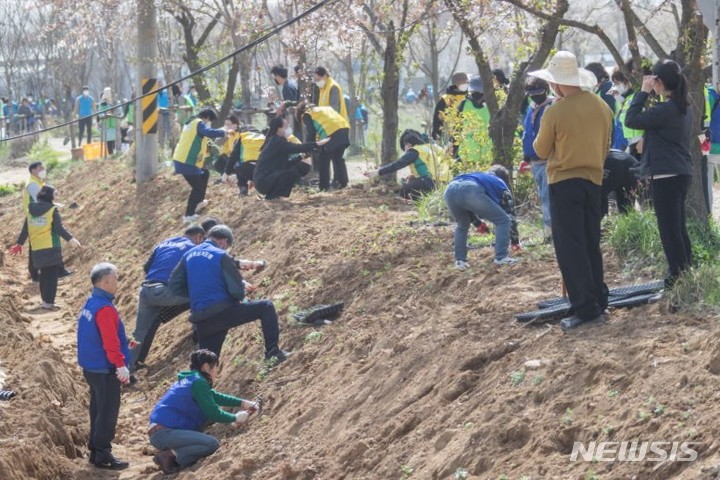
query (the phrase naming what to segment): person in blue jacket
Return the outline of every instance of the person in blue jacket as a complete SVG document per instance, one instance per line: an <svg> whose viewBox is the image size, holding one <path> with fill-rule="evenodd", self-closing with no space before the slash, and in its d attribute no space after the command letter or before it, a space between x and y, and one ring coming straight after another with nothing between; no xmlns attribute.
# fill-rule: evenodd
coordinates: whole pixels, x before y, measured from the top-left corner
<svg viewBox="0 0 720 480"><path fill-rule="evenodd" d="M108 263L99 263L94 266L91 272L92 292L82 309L78 319L77 341L78 363L82 369L84 377L90 388L90 431L88 445L90 451L89 462L98 468L121 470L129 466L128 462L118 460L113 456L111 443L114 438L119 410L122 384L130 383L130 373L128 368L130 355L130 347L122 320L113 303L118 287L117 267Z"/></svg>
<svg viewBox="0 0 720 480"><path fill-rule="evenodd" d="M202 432L203 427L210 422L238 425L245 423L252 414L259 410L260 404L226 394L220 393L212 388L217 375L219 360L216 354L206 349L193 351L190 357L190 370L178 373L178 382L174 383L155 406L150 416L149 439L151 444L160 451L152 460L167 474L172 474L215 452L220 446L218 439ZM239 407L244 410L232 414L221 407Z"/></svg>
<svg viewBox="0 0 720 480"><path fill-rule="evenodd" d="M470 267L467 257L467 237L470 224L477 218L486 219L495 225L495 255L494 264L499 265L516 264L516 260L508 255L509 245L512 241L515 250L519 250L519 241L511 191L502 177L508 178L507 170L499 165L495 165L487 172L479 172L462 174L454 178L448 185L444 194L445 203L456 222L454 239L455 269L464 270Z"/></svg>

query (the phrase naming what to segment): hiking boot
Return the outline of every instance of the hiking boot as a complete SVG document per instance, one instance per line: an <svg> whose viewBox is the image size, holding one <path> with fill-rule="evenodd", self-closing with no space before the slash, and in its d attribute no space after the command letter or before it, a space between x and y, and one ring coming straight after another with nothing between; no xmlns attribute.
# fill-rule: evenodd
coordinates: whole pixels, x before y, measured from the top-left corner
<svg viewBox="0 0 720 480"><path fill-rule="evenodd" d="M171 474L176 473L183 468L176 462L176 457L171 450L163 450L156 454L153 458L153 462L158 465L164 474Z"/></svg>
<svg viewBox="0 0 720 480"><path fill-rule="evenodd" d="M285 361L291 353L282 350L278 347L276 347L271 350L265 352L265 361L274 362L274 365L277 365Z"/></svg>
<svg viewBox="0 0 720 480"><path fill-rule="evenodd" d="M455 269L460 271L465 270L471 267L471 266L467 261L463 261L457 260L455 263Z"/></svg>
<svg viewBox="0 0 720 480"><path fill-rule="evenodd" d="M247 197L249 192L247 187L239 187L239 196L241 197Z"/></svg>
<svg viewBox="0 0 720 480"><path fill-rule="evenodd" d="M95 460L92 464L97 468L107 469L114 470L121 470L125 469L129 467L129 463L125 461L120 460L114 457L111 453L107 451L103 452L96 452Z"/></svg>
<svg viewBox="0 0 720 480"><path fill-rule="evenodd" d="M206 208L209 202L206 200L204 200L197 204L196 208L196 212L198 212Z"/></svg>
<svg viewBox="0 0 720 480"><path fill-rule="evenodd" d="M574 328L584 323L595 322L599 321L604 320L604 315L598 315L597 317L589 319L582 319L573 314L573 316L565 318L560 321L560 328L564 331Z"/></svg>
<svg viewBox="0 0 720 480"><path fill-rule="evenodd" d="M494 262L495 265L512 265L518 262L517 261L517 260L508 256L501 259L495 259Z"/></svg>
<svg viewBox="0 0 720 480"><path fill-rule="evenodd" d="M74 273L64 268L63 268L59 274L58 275L58 279L66 278L67 277L72 275Z"/></svg>
<svg viewBox="0 0 720 480"><path fill-rule="evenodd" d="M192 215L183 217L183 224L191 224L196 222L198 218L198 215L196 214Z"/></svg>

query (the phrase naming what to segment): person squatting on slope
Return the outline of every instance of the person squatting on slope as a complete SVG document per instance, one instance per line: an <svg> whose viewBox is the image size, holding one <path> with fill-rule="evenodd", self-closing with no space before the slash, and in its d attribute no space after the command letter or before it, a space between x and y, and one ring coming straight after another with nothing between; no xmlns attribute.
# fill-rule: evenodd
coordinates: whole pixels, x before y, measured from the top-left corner
<svg viewBox="0 0 720 480"><path fill-rule="evenodd" d="M683 271L687 270L693 263L692 248L686 225L686 213L685 204L693 173L689 142L691 137L693 110L688 98L688 82L677 63L669 59L655 65L652 75L644 76L641 91L636 94L627 112L625 122L627 127L644 130L644 143L641 160L643 176L651 176L652 196L660 236L669 270L665 280L666 287L671 287ZM646 103L652 91L666 100L644 110Z"/></svg>
<svg viewBox="0 0 720 480"><path fill-rule="evenodd" d="M349 122L330 107L317 106L300 102L296 107L296 121L304 123L306 130L306 142L317 142L322 148L318 157L319 188L322 192L330 189L330 168L331 162L333 169L333 180L332 184L334 188L346 188L349 182L346 162L344 158L345 149L350 145L349 136Z"/></svg>
<svg viewBox="0 0 720 480"><path fill-rule="evenodd" d="M173 384L155 406L150 416L149 437L150 443L160 451L153 459L165 474L171 474L191 465L198 460L215 452L220 446L218 439L201 431L207 423L222 423L236 425L244 424L251 415L260 409L258 403L218 392L212 388L217 377L219 360L216 354L204 348L190 353L190 369L179 373L177 382ZM231 413L220 408L222 406L243 408L238 413Z"/></svg>
<svg viewBox="0 0 720 480"><path fill-rule="evenodd" d="M614 191L618 212L624 214L628 213L633 210L636 194L639 184L636 173L640 163L630 154L620 150L611 149L605 159L601 195L601 214L604 218L609 212L609 195Z"/></svg>
<svg viewBox="0 0 720 480"><path fill-rule="evenodd" d="M226 252L233 243L233 231L225 225L217 225L208 231L208 240L186 252L170 277L169 285L173 295L189 297L191 313L190 318L200 348L206 348L219 356L225 339L230 329L260 319L265 345L265 359L283 362L289 355L278 346L280 332L277 313L272 302L268 300L245 301L246 283L240 274L238 262Z"/></svg>
<svg viewBox="0 0 720 480"><path fill-rule="evenodd" d="M88 446L90 451L89 462L98 468L121 470L127 468L130 464L113 457L111 443L115 436L121 396L121 384L126 384L130 382L129 362L130 358L130 347L125 331L125 327L113 302L118 288L118 275L116 266L108 263L99 263L92 268L90 279L93 286L92 292L82 309L78 318L77 343L78 363L83 370L83 374L90 388L89 412L90 416L90 431Z"/></svg>
<svg viewBox="0 0 720 480"><path fill-rule="evenodd" d="M235 175L240 196L247 196L249 191L249 182L253 181L255 168L262 148L265 143L266 137L253 127L242 127L239 139L236 143L229 157L228 162L221 178L222 181L226 181L229 175Z"/></svg>
<svg viewBox="0 0 720 480"><path fill-rule="evenodd" d="M409 166L412 173L410 177L403 179L399 195L405 198L414 200L431 191L436 187L436 181L444 183L450 181L450 166L452 161L440 146L429 143L425 140L420 132L408 129L403 132L400 137L400 146L405 152L399 159L378 169L365 172L366 177L371 178L392 173Z"/></svg>
<svg viewBox="0 0 720 480"><path fill-rule="evenodd" d="M494 223L496 231L494 263L498 265L515 264L516 260L508 255L508 247L511 242L515 250L519 250L520 245L514 209L512 194L506 182L509 180L507 171L501 165L493 165L487 173L483 172L468 173L457 176L448 185L444 194L445 203L456 222L454 238L455 269L462 270L469 269L467 241L469 227L478 217Z"/></svg>
<svg viewBox="0 0 720 480"><path fill-rule="evenodd" d="M59 275L63 267L62 252L60 238L64 239L76 248L81 246L79 241L72 236L64 227L58 209L53 202L56 192L54 187L45 184L37 194L37 201L29 204L26 218L23 224L22 230L10 252L12 254L18 254L22 252L22 246L29 237L31 263L33 267L40 270L39 278L41 301L40 308L51 310L56 309L55 302Z"/></svg>
<svg viewBox="0 0 720 480"><path fill-rule="evenodd" d="M205 162L208 156L208 144L210 138L221 138L232 132L219 129L210 128L211 122L217 119L217 115L213 109L205 108L199 112L196 118L190 120L183 128L173 155L173 161L176 174L181 174L192 188L188 199L183 223L193 223L197 218L196 211L201 204L203 204L209 178L209 172L205 166Z"/></svg>
<svg viewBox="0 0 720 480"><path fill-rule="evenodd" d="M571 316L561 320L561 328L571 328L584 322L600 319L608 304L608 289L604 282L602 253L600 247L601 221L601 194L604 162L611 142L613 114L607 104L598 96L583 88L591 88L597 83L594 74L578 67L576 57L571 52L561 51L553 56L547 69L529 72L530 76L538 77L548 82L558 98L545 112L533 147L539 158L547 159L547 173L549 186L553 241L558 262L571 304Z"/></svg>
<svg viewBox="0 0 720 480"><path fill-rule="evenodd" d="M272 200L281 197L289 197L298 180L310 172L311 168L311 162L307 157L296 155L309 152L327 143L328 139L302 144L291 143L288 139L292 136L292 129L288 127L288 122L284 117L273 117L269 124L269 130L260 151L258 162L254 169L253 180L256 189L259 193L264 194L267 200Z"/></svg>

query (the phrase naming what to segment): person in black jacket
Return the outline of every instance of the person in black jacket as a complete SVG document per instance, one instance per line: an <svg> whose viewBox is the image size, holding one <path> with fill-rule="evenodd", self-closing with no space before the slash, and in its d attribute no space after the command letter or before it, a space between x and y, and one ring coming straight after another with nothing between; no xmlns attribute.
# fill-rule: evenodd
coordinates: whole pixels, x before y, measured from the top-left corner
<svg viewBox="0 0 720 480"><path fill-rule="evenodd" d="M669 268L669 273L665 280L666 287L672 286L680 274L692 265L692 249L686 226L685 203L693 173L689 143L692 136L692 110L688 100L688 82L677 63L668 59L655 65L652 76L644 76L641 91L636 94L626 114L625 125L630 128L644 130L644 143L641 160L643 174L652 176L652 195L660 236ZM644 110L646 102L652 91L666 100Z"/></svg>
<svg viewBox="0 0 720 480"><path fill-rule="evenodd" d="M290 158L293 154L306 153L326 143L329 139L303 144L292 144L287 139L293 132L288 126L287 120L281 117L275 117L270 121L269 129L254 172L253 180L257 191L265 196L268 201L280 197L289 197L293 187L298 180L309 172L311 168L311 161L307 158L297 156Z"/></svg>
<svg viewBox="0 0 720 480"><path fill-rule="evenodd" d="M299 101L299 94L297 86L292 81L288 79L288 70L285 66L277 65L272 67L271 74L274 80L275 84L282 88L282 96L284 101L288 101L295 102Z"/></svg>
<svg viewBox="0 0 720 480"><path fill-rule="evenodd" d="M13 254L19 254L22 250L22 246L29 237L31 248L32 265L40 270L39 284L42 302L39 307L49 310L57 309L54 303L57 291L58 277L63 264L60 238L64 239L76 247L80 247L80 242L76 239L64 228L59 211L53 202L56 190L52 186L44 185L37 194L37 202L30 203L28 213L15 246L9 251Z"/></svg>
<svg viewBox="0 0 720 480"><path fill-rule="evenodd" d="M445 110L452 111L458 104L462 100L466 97L468 89L468 76L466 73L458 72L453 74L451 79L453 83L447 88L445 93L440 98L435 107L433 118L433 123L431 135L434 140L440 140L444 133L448 133L445 127Z"/></svg>
<svg viewBox="0 0 720 480"><path fill-rule="evenodd" d="M614 191L619 214L624 214L633 210L636 193L639 183L635 172L639 165L639 163L632 155L621 150L610 149L605 160L601 194L601 214L604 218L609 212L609 194Z"/></svg>

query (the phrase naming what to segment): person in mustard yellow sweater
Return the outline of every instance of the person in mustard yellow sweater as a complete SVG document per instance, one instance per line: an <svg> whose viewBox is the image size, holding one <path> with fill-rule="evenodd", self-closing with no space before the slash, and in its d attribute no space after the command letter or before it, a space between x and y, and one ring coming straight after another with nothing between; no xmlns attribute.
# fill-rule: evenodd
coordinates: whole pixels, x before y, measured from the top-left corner
<svg viewBox="0 0 720 480"><path fill-rule="evenodd" d="M601 197L604 163L611 141L613 113L603 100L588 90L597 82L591 72L578 68L576 57L571 52L559 51L551 60L547 69L532 72L528 75L546 80L556 95L557 101L545 111L533 146L539 159L547 159L547 171L553 239L556 255L572 308L572 316L561 321L561 328L571 328L587 321L601 319L608 302L608 289L604 282L603 263L600 247Z"/></svg>

